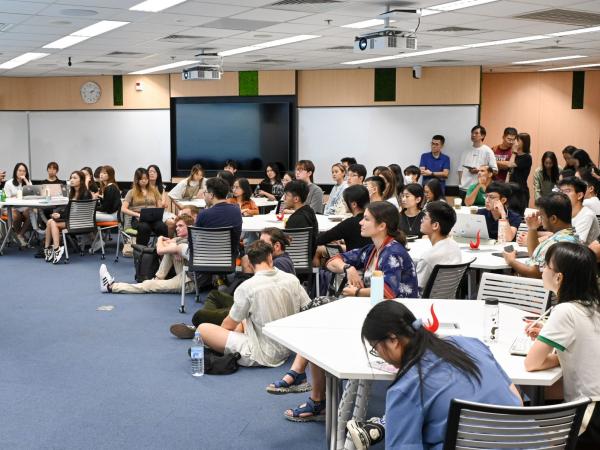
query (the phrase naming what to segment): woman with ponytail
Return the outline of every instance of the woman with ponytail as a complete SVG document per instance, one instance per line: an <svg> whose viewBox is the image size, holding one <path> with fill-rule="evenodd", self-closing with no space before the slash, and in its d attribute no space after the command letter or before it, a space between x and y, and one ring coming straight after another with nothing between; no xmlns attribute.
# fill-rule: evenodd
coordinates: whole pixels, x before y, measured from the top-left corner
<svg viewBox="0 0 600 450"><path fill-rule="evenodd" d="M356 297L370 297L370 278L375 271L381 271L384 277L384 299L405 298L418 298L418 286L415 266L404 246L406 242L404 234L399 228L399 213L396 207L388 201L372 202L366 208L363 218L360 222L362 236L372 239L372 244L336 255L327 262L326 268L334 273L346 273L347 283L342 295ZM284 413L286 419L297 422L325 420L325 372L313 364L311 368L312 380L312 392L307 402ZM307 363L305 359L297 357L292 368L281 381L267 387L268 392L280 394L291 392L302 392L306 390L295 389L299 384L306 383L306 376L304 372Z"/></svg>
<svg viewBox="0 0 600 450"><path fill-rule="evenodd" d="M404 305L396 301L380 302L371 309L364 321L361 334L363 341L368 343L371 355L381 358L398 369L396 378L388 389L386 397L386 415L384 419L372 419L367 422L349 421L347 426L356 448L364 449L384 439L387 449L413 448L426 449L442 449L444 443L449 406L452 399L458 399L498 405L522 406L521 398L515 386L497 362L487 346L477 339L458 336L442 339L435 335Z"/></svg>

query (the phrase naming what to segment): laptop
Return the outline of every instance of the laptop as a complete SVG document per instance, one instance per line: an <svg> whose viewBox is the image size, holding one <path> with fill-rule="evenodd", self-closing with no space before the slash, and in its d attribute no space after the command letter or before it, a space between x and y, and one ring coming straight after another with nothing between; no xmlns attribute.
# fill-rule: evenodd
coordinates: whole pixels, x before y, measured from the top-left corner
<svg viewBox="0 0 600 450"><path fill-rule="evenodd" d="M146 222L150 223L158 221L162 221L164 210L164 208L144 208L140 210L140 215L139 222Z"/></svg>
<svg viewBox="0 0 600 450"><path fill-rule="evenodd" d="M476 238L478 230L480 233L480 240L489 240L489 236L486 221L484 215L472 214L457 214L457 221L452 229L452 233L454 238L471 240Z"/></svg>
<svg viewBox="0 0 600 450"><path fill-rule="evenodd" d="M28 198L35 197L40 198L44 192L41 185L25 185L22 189L23 197L30 197Z"/></svg>
<svg viewBox="0 0 600 450"><path fill-rule="evenodd" d="M42 190L41 191L41 195L45 195L47 189L51 197L68 197L68 188L66 184L58 183L54 184L45 184L41 185Z"/></svg>

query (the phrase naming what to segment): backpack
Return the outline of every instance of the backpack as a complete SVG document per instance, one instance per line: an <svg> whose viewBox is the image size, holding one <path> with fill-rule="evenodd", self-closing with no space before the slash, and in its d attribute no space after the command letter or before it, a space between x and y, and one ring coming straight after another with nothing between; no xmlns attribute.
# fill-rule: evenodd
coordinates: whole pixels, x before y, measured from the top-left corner
<svg viewBox="0 0 600 450"><path fill-rule="evenodd" d="M133 255L135 271L135 280L139 283L153 278L158 270L160 263L156 248L144 246L139 244L133 244Z"/></svg>

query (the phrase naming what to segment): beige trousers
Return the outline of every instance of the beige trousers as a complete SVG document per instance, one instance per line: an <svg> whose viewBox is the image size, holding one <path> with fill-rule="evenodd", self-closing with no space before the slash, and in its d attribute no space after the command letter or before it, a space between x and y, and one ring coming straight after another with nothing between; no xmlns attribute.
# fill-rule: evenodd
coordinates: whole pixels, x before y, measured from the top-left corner
<svg viewBox="0 0 600 450"><path fill-rule="evenodd" d="M147 280L141 283L134 284L113 282L112 289L112 293L129 293L133 294L144 293L177 293L181 291L182 276L186 276L183 271L183 261L181 258L171 254L163 255L156 277L161 279ZM194 292L194 283L188 279L185 286L186 293ZM163 279L174 265L176 275L170 279Z"/></svg>

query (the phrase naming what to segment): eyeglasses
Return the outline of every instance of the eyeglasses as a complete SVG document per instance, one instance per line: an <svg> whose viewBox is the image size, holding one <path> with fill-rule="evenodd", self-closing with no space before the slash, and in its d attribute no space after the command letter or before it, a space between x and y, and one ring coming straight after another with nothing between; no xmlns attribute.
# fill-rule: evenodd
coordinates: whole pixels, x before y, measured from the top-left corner
<svg viewBox="0 0 600 450"><path fill-rule="evenodd" d="M496 195L495 195L487 194L489 195L484 195L485 199L491 201L500 200L500 197Z"/></svg>
<svg viewBox="0 0 600 450"><path fill-rule="evenodd" d="M387 338L387 337L377 341L374 345L373 344L370 350L369 349L369 354L375 357L380 357L380 355L376 349L375 349L379 344L389 338Z"/></svg>

